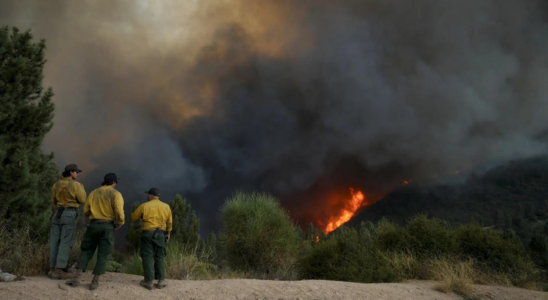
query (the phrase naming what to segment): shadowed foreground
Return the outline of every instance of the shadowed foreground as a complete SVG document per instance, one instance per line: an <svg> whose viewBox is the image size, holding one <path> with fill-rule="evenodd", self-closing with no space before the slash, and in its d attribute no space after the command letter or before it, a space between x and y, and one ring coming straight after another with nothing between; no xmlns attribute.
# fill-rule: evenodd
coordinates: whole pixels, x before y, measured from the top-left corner
<svg viewBox="0 0 548 300"><path fill-rule="evenodd" d="M435 299L439 300L464 298L454 294L444 294L434 290L436 283L432 282L421 282L417 281L404 283L367 284L327 281L268 281L248 279L240 279L201 281L190 281L168 280L169 286L164 289L149 291L139 286L139 282L143 277L133 275L108 273L102 277L101 286L95 291L87 290L92 279L89 272L83 276L83 282L81 286L74 288L65 285L63 281L50 279L46 277L29 277L24 280L10 283L0 283L0 299L38 299L42 300L57 299L129 299L133 300L144 299L206 299L258 299L262 300L317 299L403 299ZM548 299L545 293L514 288L483 286L474 286L479 299Z"/></svg>

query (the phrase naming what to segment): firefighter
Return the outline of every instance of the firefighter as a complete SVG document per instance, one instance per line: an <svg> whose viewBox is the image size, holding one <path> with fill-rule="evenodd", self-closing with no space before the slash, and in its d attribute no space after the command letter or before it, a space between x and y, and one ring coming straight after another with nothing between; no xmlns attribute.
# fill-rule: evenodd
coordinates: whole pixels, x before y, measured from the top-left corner
<svg viewBox="0 0 548 300"><path fill-rule="evenodd" d="M85 215L89 217L90 221L83 240L81 244L81 253L74 278L69 279L66 283L73 286L79 286L82 270L86 269L97 248L97 261L93 272L94 276L89 290L95 290L99 285L99 277L105 273L107 259L113 247L113 235L114 231L119 230L125 221L124 210L124 201L121 193L115 189L119 179L114 173L107 173L101 187L91 192L85 205L84 211Z"/></svg>
<svg viewBox="0 0 548 300"><path fill-rule="evenodd" d="M153 279L158 280L156 287L160 289L165 287L167 284L165 280L165 267L166 245L169 241L172 228L172 213L169 205L160 201L160 191L156 188L152 188L147 192L147 202L139 206L131 216L132 221L136 223L139 219L143 219L142 227L140 255L142 259L144 272L144 280L140 281L140 285L150 290L153 288Z"/></svg>
<svg viewBox="0 0 548 300"><path fill-rule="evenodd" d="M76 164L70 164L65 167L65 171L61 174L63 178L53 185L52 192L52 203L57 206L57 210L53 217L50 230L50 270L48 274L52 279L64 279L69 275L63 270L67 268L68 257L70 256L71 248L76 228L77 218L78 216L77 211L78 207L86 201L86 193L83 185L76 180L81 171Z"/></svg>

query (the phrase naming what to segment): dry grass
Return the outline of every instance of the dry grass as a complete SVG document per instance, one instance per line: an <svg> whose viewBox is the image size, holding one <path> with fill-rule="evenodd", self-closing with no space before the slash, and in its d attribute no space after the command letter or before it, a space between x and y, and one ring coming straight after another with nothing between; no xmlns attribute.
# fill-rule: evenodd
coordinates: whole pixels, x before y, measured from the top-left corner
<svg viewBox="0 0 548 300"><path fill-rule="evenodd" d="M28 226L21 229L12 229L8 227L9 220L4 218L4 214L0 212L0 269L22 276L25 275L35 275L42 274L49 268L49 247L44 243L39 243L32 235Z"/></svg>
<svg viewBox="0 0 548 300"><path fill-rule="evenodd" d="M541 283L535 282L530 282L523 285L523 287L524 289L536 291L544 291L544 289Z"/></svg>
<svg viewBox="0 0 548 300"><path fill-rule="evenodd" d="M204 249L200 249L197 242L194 246L181 244L176 242L167 244L166 269L166 277L174 279L211 279L215 277L217 272L217 267L209 262L210 252Z"/></svg>
<svg viewBox="0 0 548 300"><path fill-rule="evenodd" d="M476 272L472 261L458 261L446 259L435 259L430 264L430 271L434 280L440 281L440 284L436 288L437 290L445 293L452 292L466 296L473 296L474 292L472 285L475 282Z"/></svg>
<svg viewBox="0 0 548 300"><path fill-rule="evenodd" d="M5 217L5 212L0 211L0 269L7 271L20 276L30 276L44 274L49 270L49 248L48 237L40 236L32 232L28 226L23 226L20 228L9 228L10 220ZM80 251L79 247L82 234L77 234L74 240L71 254L68 263L69 267L77 261Z"/></svg>
<svg viewBox="0 0 548 300"><path fill-rule="evenodd" d="M398 273L398 278L413 279L427 279L424 273L424 269L421 264L417 257L410 253L398 252L394 252L380 255L389 262L391 268Z"/></svg>

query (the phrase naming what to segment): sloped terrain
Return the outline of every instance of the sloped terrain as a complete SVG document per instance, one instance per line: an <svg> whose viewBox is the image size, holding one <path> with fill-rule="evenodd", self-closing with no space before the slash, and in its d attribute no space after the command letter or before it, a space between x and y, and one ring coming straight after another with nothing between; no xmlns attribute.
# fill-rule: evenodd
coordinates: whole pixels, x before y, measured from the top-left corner
<svg viewBox="0 0 548 300"><path fill-rule="evenodd" d="M414 182L396 190L354 217L347 225L353 226L358 225L363 221L370 221L375 222L384 217L392 221L402 224L407 220L420 213L426 213L430 217L446 220L455 225L470 222L478 222L486 226L494 226L500 229L513 229L527 243L535 232L543 233L545 221L548 217L548 157L544 156L529 159L512 161L492 169L480 175L468 174L456 174L448 176L453 178L442 178L428 182Z"/></svg>

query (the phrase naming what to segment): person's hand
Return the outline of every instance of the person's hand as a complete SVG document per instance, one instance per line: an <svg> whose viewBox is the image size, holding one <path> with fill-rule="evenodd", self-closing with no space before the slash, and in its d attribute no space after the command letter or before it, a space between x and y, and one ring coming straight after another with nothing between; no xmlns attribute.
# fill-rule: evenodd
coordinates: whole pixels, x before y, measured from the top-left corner
<svg viewBox="0 0 548 300"><path fill-rule="evenodd" d="M123 225L119 225L113 230L115 231L119 230L122 226Z"/></svg>
<svg viewBox="0 0 548 300"><path fill-rule="evenodd" d="M170 233L168 233L166 237L166 243L169 243L170 239Z"/></svg>

